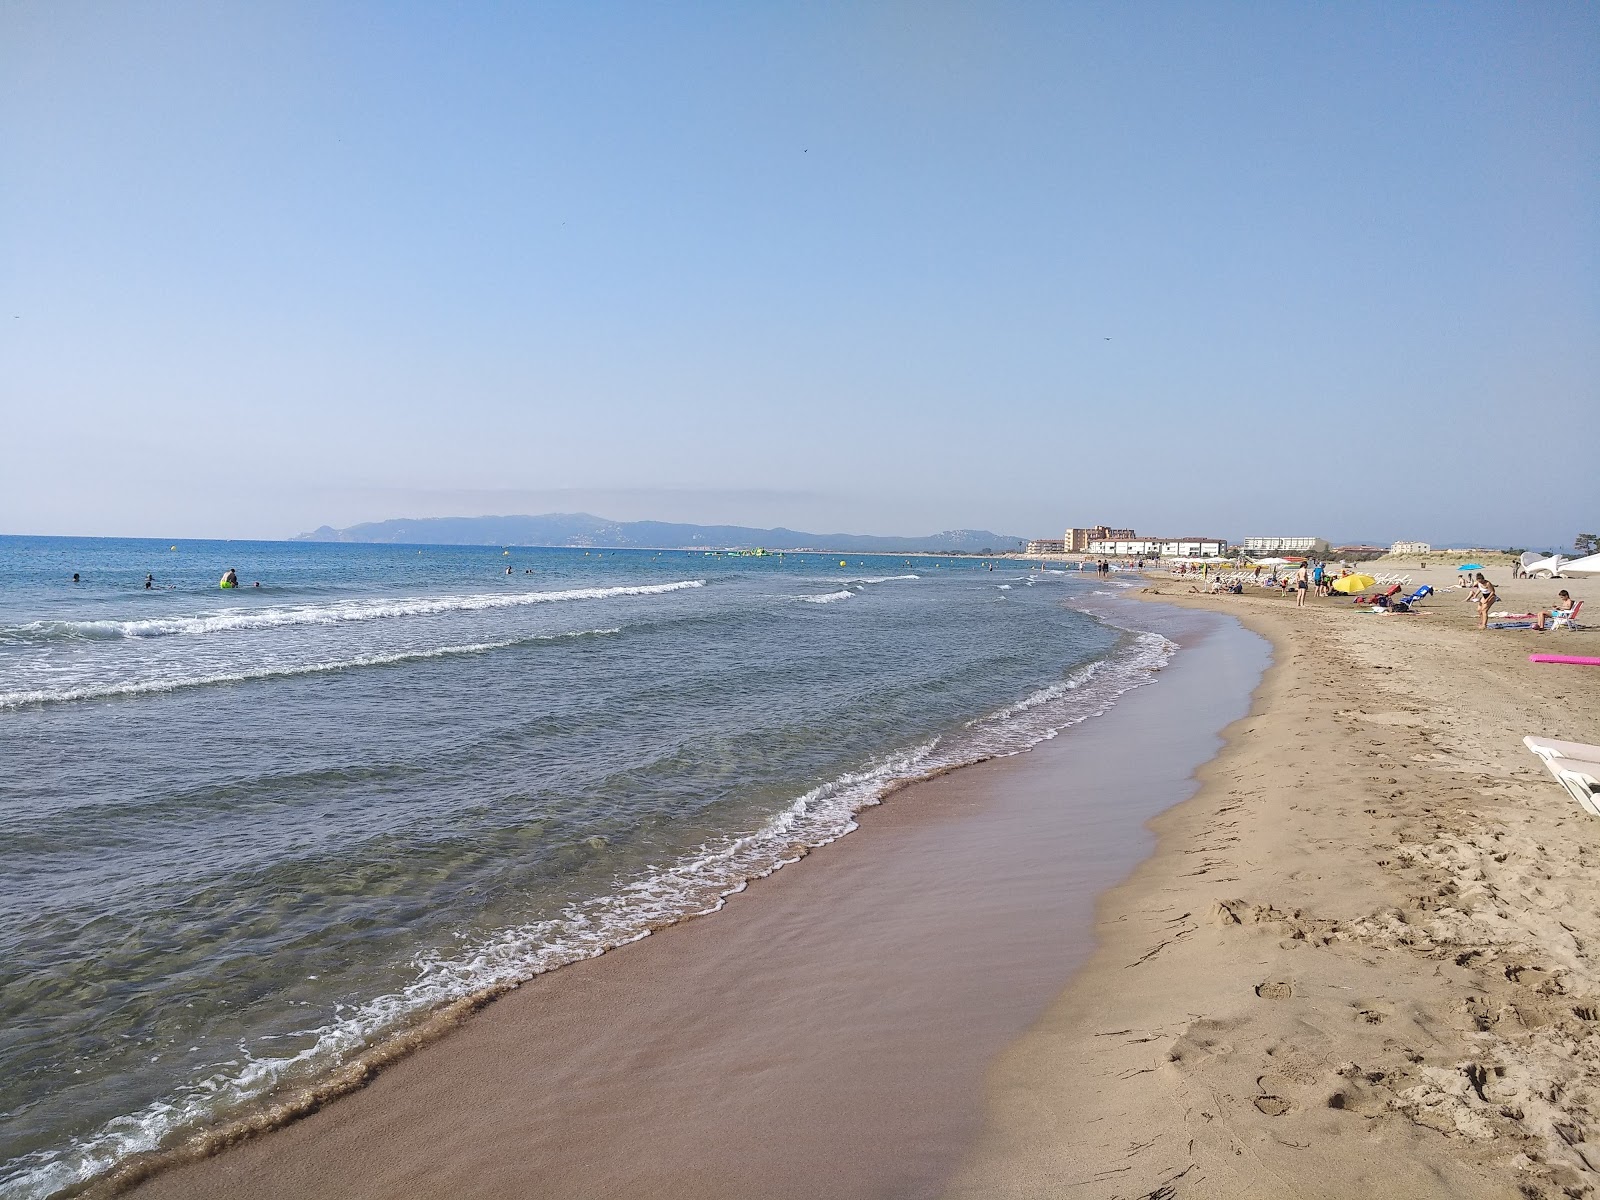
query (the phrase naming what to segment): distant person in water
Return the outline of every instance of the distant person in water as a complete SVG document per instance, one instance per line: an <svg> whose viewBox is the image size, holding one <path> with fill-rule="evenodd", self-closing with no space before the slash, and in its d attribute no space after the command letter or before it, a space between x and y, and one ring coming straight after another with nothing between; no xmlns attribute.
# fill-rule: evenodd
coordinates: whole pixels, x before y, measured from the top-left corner
<svg viewBox="0 0 1600 1200"><path fill-rule="evenodd" d="M72 577L72 582L77 583L81 582L79 573L75 572Z"/></svg>
<svg viewBox="0 0 1600 1200"><path fill-rule="evenodd" d="M152 590L154 586L153 574L147 574L146 580L144 582L144 590Z"/></svg>
<svg viewBox="0 0 1600 1200"><path fill-rule="evenodd" d="M260 581L254 581L252 587L258 589L261 587Z"/></svg>
<svg viewBox="0 0 1600 1200"><path fill-rule="evenodd" d="M237 588L239 585L235 568L230 567L225 572L221 579L220 584L221 588Z"/></svg>

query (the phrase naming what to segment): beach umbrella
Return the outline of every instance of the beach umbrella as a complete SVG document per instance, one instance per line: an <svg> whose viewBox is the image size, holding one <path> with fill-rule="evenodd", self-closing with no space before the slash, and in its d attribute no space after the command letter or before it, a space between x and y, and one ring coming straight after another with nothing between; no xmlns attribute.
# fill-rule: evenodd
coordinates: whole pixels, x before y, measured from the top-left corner
<svg viewBox="0 0 1600 1200"><path fill-rule="evenodd" d="M1337 578L1332 585L1334 590L1347 594L1352 594L1372 586L1377 582L1375 578L1369 575L1359 574L1354 574Z"/></svg>

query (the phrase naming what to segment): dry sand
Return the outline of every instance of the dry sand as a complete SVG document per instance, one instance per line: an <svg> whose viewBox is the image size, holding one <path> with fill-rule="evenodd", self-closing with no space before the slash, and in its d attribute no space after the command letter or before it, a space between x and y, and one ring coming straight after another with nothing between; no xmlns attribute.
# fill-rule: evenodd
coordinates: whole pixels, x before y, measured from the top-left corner
<svg viewBox="0 0 1600 1200"><path fill-rule="evenodd" d="M1367 615L1336 599L1296 611L1291 600L1250 589L1244 597L1178 597L1179 602L1233 613L1274 642L1277 662L1222 754L1203 769L1200 794L1156 820L1160 849L1100 904L1100 950L1049 1012L989 1073L985 1130L947 1194L953 1198L1551 1197L1592 1195L1600 1166L1600 824L1574 804L1519 743L1526 732L1600 744L1600 669L1529 664L1530 651L1600 656L1600 632L1478 632L1470 605L1444 589L1421 616ZM1521 612L1550 603L1558 586L1600 604L1600 581L1508 582L1500 571L1503 606ZM1415 582L1449 583L1453 572L1416 573ZM1162 580L1169 596L1188 584Z"/></svg>

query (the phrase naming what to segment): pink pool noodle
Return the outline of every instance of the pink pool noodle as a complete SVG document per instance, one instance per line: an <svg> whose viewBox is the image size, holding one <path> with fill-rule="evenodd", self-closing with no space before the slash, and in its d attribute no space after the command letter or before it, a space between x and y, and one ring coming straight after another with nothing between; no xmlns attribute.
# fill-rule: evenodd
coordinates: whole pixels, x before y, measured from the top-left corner
<svg viewBox="0 0 1600 1200"><path fill-rule="evenodd" d="M1600 658L1563 655L1539 654L1529 655L1529 660L1536 663L1600 666Z"/></svg>

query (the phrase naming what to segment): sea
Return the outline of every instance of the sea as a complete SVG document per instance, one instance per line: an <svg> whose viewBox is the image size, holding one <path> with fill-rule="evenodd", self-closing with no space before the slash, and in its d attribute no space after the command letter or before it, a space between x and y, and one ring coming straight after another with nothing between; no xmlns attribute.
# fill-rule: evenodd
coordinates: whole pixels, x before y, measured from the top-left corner
<svg viewBox="0 0 1600 1200"><path fill-rule="evenodd" d="M866 555L0 537L0 1197L67 1196L139 1156L187 1142L404 1037L432 1015L721 907L747 885L853 830L857 814L901 781L1028 748L1104 710L1167 661L1176 644L1094 611L1117 581L1006 560ZM218 588L230 567L242 586Z"/></svg>

